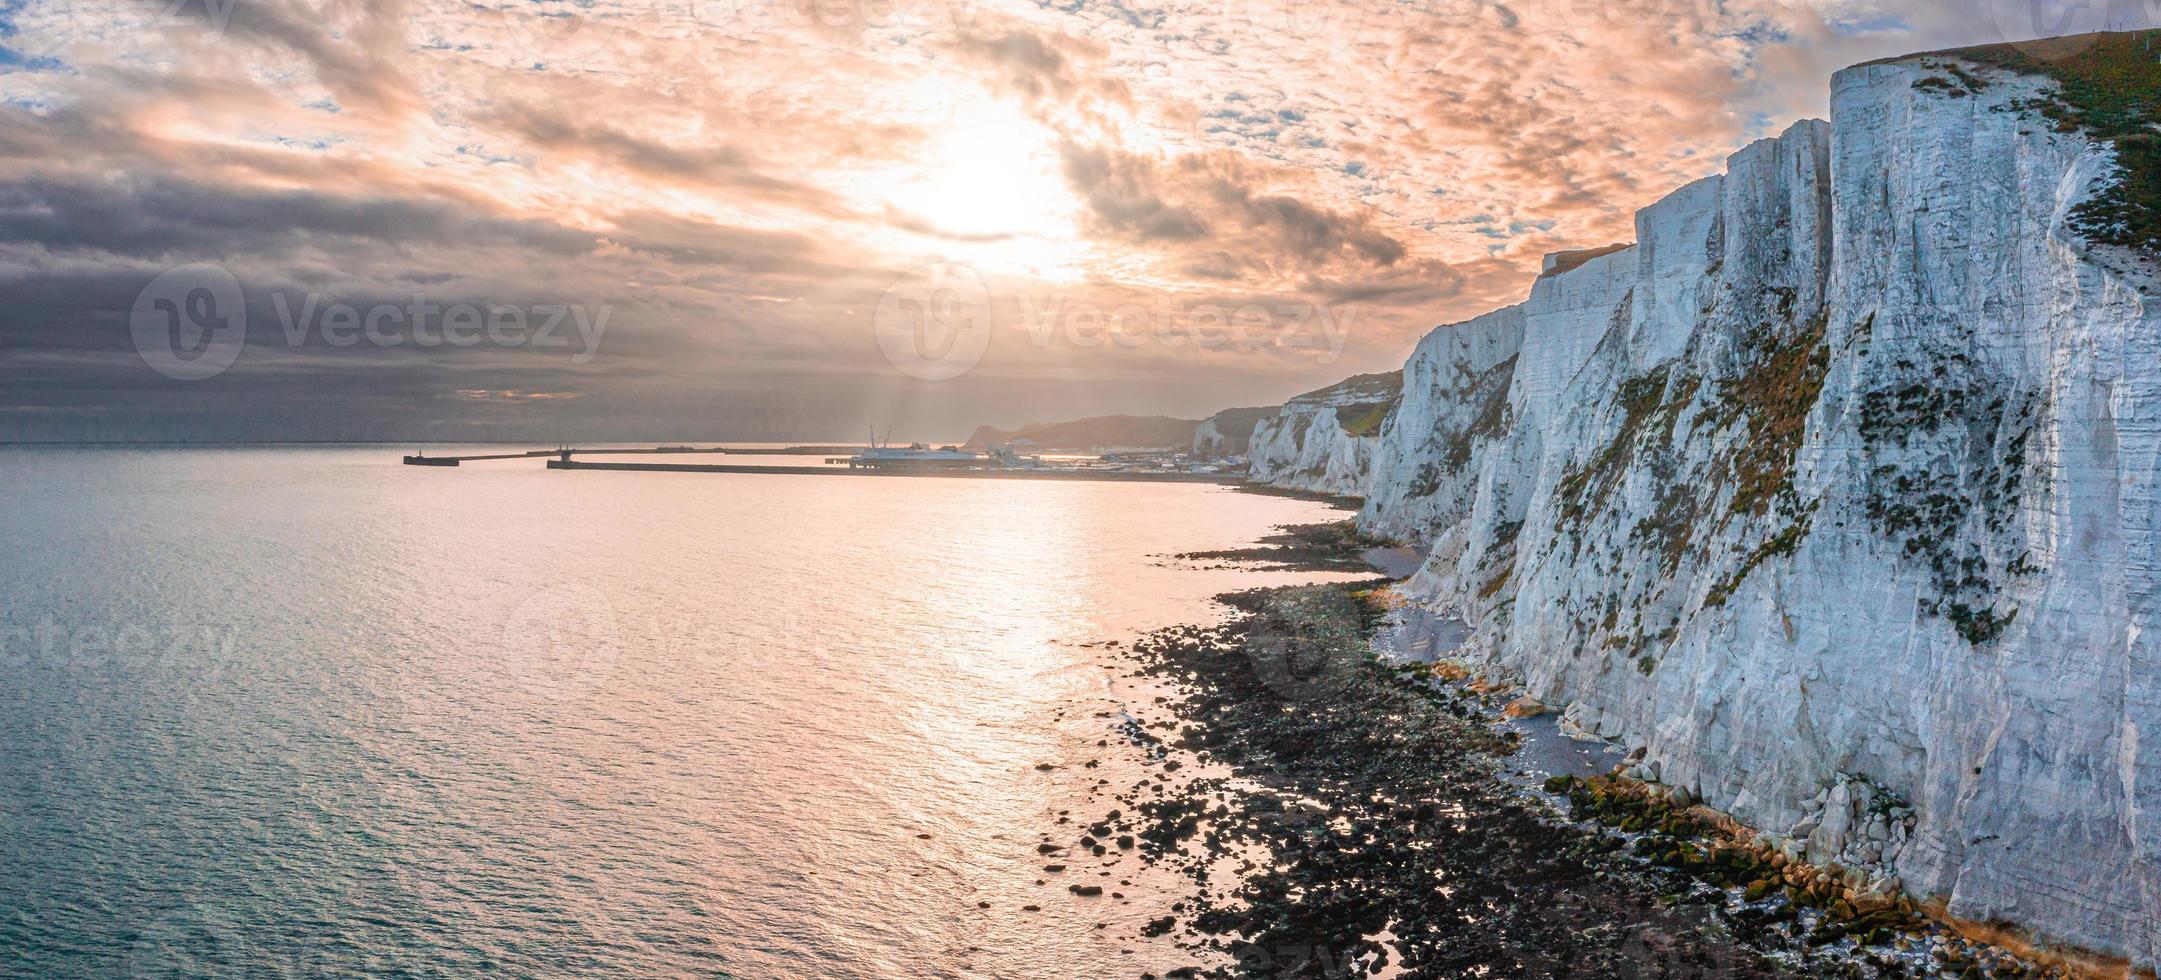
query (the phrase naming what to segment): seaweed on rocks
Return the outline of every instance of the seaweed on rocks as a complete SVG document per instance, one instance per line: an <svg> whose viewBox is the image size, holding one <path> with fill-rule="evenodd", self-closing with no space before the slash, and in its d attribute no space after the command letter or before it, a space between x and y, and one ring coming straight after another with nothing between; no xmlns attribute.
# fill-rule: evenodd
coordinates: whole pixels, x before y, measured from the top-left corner
<svg viewBox="0 0 2161 980"><path fill-rule="evenodd" d="M1116 802L1072 852L1105 857L1107 841L1152 867L1185 877L1191 892L1136 930L1139 938L1169 937L1201 962L1172 975L1216 977L1897 977L1934 974L1941 965L1987 978L2046 975L2003 951L1963 941L1929 920L1915 901L1856 872L1801 864L1793 843L1747 832L1678 791L1612 774L1521 783L1509 775L1517 735L1494 726L1510 690L1473 682L1456 665L1394 662L1376 655L1369 641L1391 604L1387 579L1240 592L1218 597L1236 612L1227 623L1160 630L1132 646L1134 676L1153 692L1156 719L1123 723L1146 737L1152 773L1127 787L1104 787ZM1335 538L1348 555L1352 539L1324 528L1302 529L1310 542Z"/></svg>
<svg viewBox="0 0 2161 980"><path fill-rule="evenodd" d="M1262 538L1257 547L1178 554L1176 560L1191 562L1237 562L1258 563L1274 566L1274 570L1331 572L1336 571L1365 572L1371 568L1361 554L1365 549L1390 547L1393 543L1366 533L1358 528L1355 521L1347 519L1336 523L1289 526Z"/></svg>
<svg viewBox="0 0 2161 980"><path fill-rule="evenodd" d="M1136 645L1142 673L1176 691L1164 704L1178 716L1180 735L1172 744L1231 775L1199 777L1171 786L1152 780L1121 795L1112 828L1132 827L1144 859L1177 867L1197 889L1175 918L1179 937L1219 961L1202 976L1365 976L1385 970L1404 977L1509 976L1778 976L1779 967L1723 934L1722 925L1685 902L1672 906L1657 897L1677 886L1631 884L1610 855L1617 843L1567 826L1498 777L1496 765L1513 745L1419 667L1384 663L1361 640L1377 609L1370 583L1267 590L1225 597L1246 615L1222 626L1167 629ZM1313 662L1289 683L1267 664L1286 644L1301 645Z"/></svg>

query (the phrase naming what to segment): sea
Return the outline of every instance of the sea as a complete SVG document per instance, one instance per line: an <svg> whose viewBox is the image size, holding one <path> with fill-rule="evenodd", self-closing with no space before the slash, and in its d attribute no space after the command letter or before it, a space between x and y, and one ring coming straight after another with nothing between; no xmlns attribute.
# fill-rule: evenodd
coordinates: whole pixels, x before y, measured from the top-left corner
<svg viewBox="0 0 2161 980"><path fill-rule="evenodd" d="M1129 861L1099 898L1073 896L1036 848L1101 815L1111 793L1145 776L1143 753L1120 735L1148 692L1128 675L1124 646L1154 627L1219 620L1218 592L1328 577L1230 568L1173 555L1248 545L1277 525L1340 519L1329 506L1208 485L546 470L538 459L477 462L454 468L401 466L402 447L0 448L0 977L469 976L1129 978L1196 962L1140 927L1179 899L1182 879ZM801 456L728 458L801 466Z"/></svg>

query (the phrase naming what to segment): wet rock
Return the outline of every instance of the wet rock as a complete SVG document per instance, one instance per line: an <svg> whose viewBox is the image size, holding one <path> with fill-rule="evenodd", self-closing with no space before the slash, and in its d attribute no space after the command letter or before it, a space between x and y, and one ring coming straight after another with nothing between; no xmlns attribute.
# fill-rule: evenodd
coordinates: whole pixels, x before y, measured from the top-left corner
<svg viewBox="0 0 2161 980"><path fill-rule="evenodd" d="M1522 695L1505 706L1502 713L1504 717L1512 719L1541 716L1552 711L1551 707L1528 695Z"/></svg>

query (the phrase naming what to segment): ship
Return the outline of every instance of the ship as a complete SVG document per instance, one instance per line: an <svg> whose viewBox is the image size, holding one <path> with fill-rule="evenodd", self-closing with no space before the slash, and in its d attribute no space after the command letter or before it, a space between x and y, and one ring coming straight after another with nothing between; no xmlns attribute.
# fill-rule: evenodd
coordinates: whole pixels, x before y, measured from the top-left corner
<svg viewBox="0 0 2161 980"><path fill-rule="evenodd" d="M953 469L981 467L996 464L993 458L951 446L935 449L923 443L915 443L905 448L885 446L873 447L848 459L850 468L892 469Z"/></svg>
<svg viewBox="0 0 2161 980"><path fill-rule="evenodd" d="M846 463L850 468L904 470L1001 469L1020 469L1035 470L1044 468L1042 457L1021 454L1013 444L993 444L983 453L952 445L935 448L920 442L901 448L894 448L888 440L880 440L873 428L868 449L853 456L827 458L827 464Z"/></svg>

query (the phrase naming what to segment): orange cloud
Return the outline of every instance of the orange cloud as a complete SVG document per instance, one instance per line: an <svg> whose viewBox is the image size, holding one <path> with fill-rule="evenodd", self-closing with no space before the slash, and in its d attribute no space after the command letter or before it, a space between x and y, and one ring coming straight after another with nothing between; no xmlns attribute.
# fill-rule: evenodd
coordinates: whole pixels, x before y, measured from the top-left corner
<svg viewBox="0 0 2161 980"><path fill-rule="evenodd" d="M24 298L0 356L0 380L26 405L110 418L153 403L115 331L140 285L162 268L201 260L229 265L253 285L376 298L421 291L516 303L568 297L618 310L605 357L570 366L529 351L293 351L240 362L230 383L279 387L312 370L318 396L375 392L574 392L578 409L635 421L710 403L718 389L753 392L776 418L791 397L893 413L911 390L964 431L978 421L1107 409L1195 414L1218 405L1264 402L1351 373L1396 367L1419 332L1517 299L1546 251L1629 238L1633 210L1720 166L1732 148L1821 109L1829 71L1868 57L2005 38L1988 4L1834 0L1202 0L1161 5L978 3L971 0L524 3L242 0L225 23L130 19L125 5L31 5L18 13L0 67L0 282ZM1331 361L1276 344L1245 357L1197 348L995 345L977 372L931 395L880 360L868 322L885 288L927 262L975 266L995 287L1000 328L1022 330L1021 298L1185 312L1218 305L1351 311L1354 340ZM84 372L73 387L49 374L57 362Z"/></svg>

